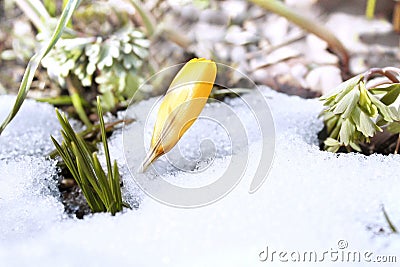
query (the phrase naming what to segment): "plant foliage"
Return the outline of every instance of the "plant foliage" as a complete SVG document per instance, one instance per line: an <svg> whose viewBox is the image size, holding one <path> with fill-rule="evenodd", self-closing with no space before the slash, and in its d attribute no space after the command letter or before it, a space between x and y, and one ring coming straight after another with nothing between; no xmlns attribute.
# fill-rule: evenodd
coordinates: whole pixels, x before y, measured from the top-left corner
<svg viewBox="0 0 400 267"><path fill-rule="evenodd" d="M52 140L58 152L73 176L78 185L81 189L87 201L89 206L93 212L109 212L113 215L122 210L124 206L128 207L130 206L122 201L119 169L115 160L112 167L106 136L106 131L103 116L102 108L100 104L100 100L98 97L97 104L98 114L100 121L101 136L105 154L107 167L107 175L104 171L95 152L92 153L81 135L75 133L65 115L56 110L56 113L62 127L61 133L64 139L61 145L51 136Z"/></svg>
<svg viewBox="0 0 400 267"><path fill-rule="evenodd" d="M149 42L144 35L129 24L108 37L80 37L63 39L58 43L53 51L43 60L42 64L47 70L50 76L57 80L61 84L65 84L65 80L68 76L73 75L79 79L81 88L91 88L94 84L102 96L103 107L108 110L114 108L116 103L120 103L132 97L143 80L141 74L144 60L147 58Z"/></svg>
<svg viewBox="0 0 400 267"><path fill-rule="evenodd" d="M327 137L324 141L324 149L333 152L337 152L341 147L345 147L349 151L361 151L360 143L367 142L378 132L381 132L386 129L394 134L400 133L400 116L398 99L400 94L400 83L398 78L400 75L400 69L388 67L381 69L373 69L350 79L341 84L329 94L321 97L326 109L321 113L327 133ZM384 79L376 81L367 81L376 76L383 76Z"/></svg>
<svg viewBox="0 0 400 267"><path fill-rule="evenodd" d="M12 109L6 118L0 126L0 135L4 130L7 126L13 119L18 112L20 108L26 97L29 90L36 71L41 61L50 51L55 45L61 36L64 30L74 11L79 4L81 0L69 0L66 5L61 15L50 39L45 41L43 46L41 48L30 60L23 76L19 89L18 93L17 98Z"/></svg>
<svg viewBox="0 0 400 267"><path fill-rule="evenodd" d="M51 77L62 85L69 88L68 79L78 81L75 85L79 91L96 89L100 93L103 107L107 110L113 109L118 104L123 105L131 98L144 80L142 76L145 71L145 63L149 54L148 50L150 43L145 34L136 27L126 6L114 4L108 1L98 1L79 6L74 15L75 20L71 27L73 31L63 37L42 63ZM140 7L135 0L124 3L139 10L143 20L147 22L146 27L147 31L154 31L150 23Z"/></svg>

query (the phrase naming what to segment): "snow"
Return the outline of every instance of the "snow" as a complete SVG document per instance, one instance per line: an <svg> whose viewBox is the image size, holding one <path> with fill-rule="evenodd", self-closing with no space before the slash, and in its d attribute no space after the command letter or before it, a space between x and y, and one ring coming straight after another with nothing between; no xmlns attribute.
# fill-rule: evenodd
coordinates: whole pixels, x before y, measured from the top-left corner
<svg viewBox="0 0 400 267"><path fill-rule="evenodd" d="M0 159L11 159L21 155L27 155L31 156L38 155L45 155L51 152L54 148L54 147L49 137L51 133L56 137L60 136L59 131L60 127L53 106L43 103L38 103L32 100L27 100L15 118L10 124L8 128L5 129L0 138ZM15 96L0 96L0 121L2 122L6 117L13 106L15 100Z"/></svg>
<svg viewBox="0 0 400 267"><path fill-rule="evenodd" d="M27 100L13 121L0 137L0 242L1 246L16 242L20 242L33 237L56 222L60 222L64 216L64 209L59 199L59 192L57 187L58 173L55 162L44 157L54 149L49 137L51 133L58 137L59 124L55 115L54 107L50 105ZM15 97L9 96L0 96L0 122L4 119L12 107Z"/></svg>
<svg viewBox="0 0 400 267"><path fill-rule="evenodd" d="M42 155L23 157L17 160L5 156L6 136L0 138L0 230L0 261L2 266L108 266L250 266L290 266L294 262L261 262L258 255L265 249L281 251L315 251L321 254L325 251L346 251L338 249L338 241L343 240L349 243L347 251L369 251L376 255L396 255L399 262L400 240L398 235L374 234L381 227L390 232L380 209L383 204L394 224L400 226L399 198L400 182L396 174L400 172L400 156L342 154L338 155L319 150L316 135L323 125L317 117L322 108L318 100L306 100L277 93L263 88L263 93L271 109L275 124L276 143L274 161L267 179L256 193L248 194L249 188L257 163L261 144L272 136L261 136L251 118L244 123L249 142L249 165L243 179L228 195L213 204L193 209L182 209L164 205L139 191L130 175L127 165L133 168L139 164L144 152L135 150L147 146L150 126L146 126L147 113L139 111L153 106L155 99L142 102L128 110L127 115L137 120L123 130L115 132L110 139L111 156L119 161L124 181L124 196L129 203L140 202L139 209L127 210L114 217L107 214L88 215L82 220L63 217L62 208L54 190L54 176L56 171L54 163L44 159ZM212 162L203 172L193 174L196 178L175 169L162 157L150 172L158 171L155 179L163 179L187 187L212 183L212 175L230 163L229 149L235 150L235 143L229 144L226 134L218 135L220 129L211 125L209 120L200 120L187 133L179 148L184 156L193 162L183 167L192 169L198 166L203 167L210 155L204 152L210 151L216 154ZM57 128L50 106L29 101L24 106L25 111L8 130L9 134L14 131L20 133L44 127L41 142L47 143L48 134ZM214 115L224 122L224 112L220 112L219 103L207 105L205 114ZM242 118L247 109L237 100L230 100L227 105ZM205 138L218 142L213 146L201 147L203 154L199 154L199 145L186 145L197 144ZM253 108L258 109L259 95L250 92L245 98L256 103ZM22 129L22 115L33 120ZM320 266L340 265L340 263L326 260ZM144 139L132 138L147 128ZM246 160L248 155L238 148L236 152ZM0 118L8 109L0 104ZM21 156L32 148L28 147L18 150ZM22 147L24 139L20 139L15 146ZM309 263L296 263L295 266L309 266ZM5 97L0 97L0 103L10 101ZM364 261L350 266L365 266ZM383 266L397 266L387 263ZM368 263L374 267L378 263Z"/></svg>

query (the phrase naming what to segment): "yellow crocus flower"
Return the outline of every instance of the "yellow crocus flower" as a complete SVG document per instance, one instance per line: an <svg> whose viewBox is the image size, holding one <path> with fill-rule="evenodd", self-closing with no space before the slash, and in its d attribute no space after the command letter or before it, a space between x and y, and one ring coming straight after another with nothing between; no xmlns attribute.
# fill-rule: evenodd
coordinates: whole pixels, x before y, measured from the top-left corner
<svg viewBox="0 0 400 267"><path fill-rule="evenodd" d="M200 114L205 105L210 94L216 77L217 69L215 62L201 58L194 58L185 64L175 77L172 82L160 106L155 124L151 141L150 150L142 164L142 170L145 171L149 165L159 157L168 152L174 147L183 135L191 126Z"/></svg>

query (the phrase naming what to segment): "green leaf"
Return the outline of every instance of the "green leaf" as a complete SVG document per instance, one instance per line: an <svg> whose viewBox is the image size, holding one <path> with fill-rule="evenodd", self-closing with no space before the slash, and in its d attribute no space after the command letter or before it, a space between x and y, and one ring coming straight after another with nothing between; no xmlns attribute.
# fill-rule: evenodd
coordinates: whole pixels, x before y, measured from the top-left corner
<svg viewBox="0 0 400 267"><path fill-rule="evenodd" d="M329 135L331 138L336 139L338 138L341 127L343 120L343 119L339 117L339 118L335 127Z"/></svg>
<svg viewBox="0 0 400 267"><path fill-rule="evenodd" d="M397 99L400 93L400 84L398 83L388 86L389 91L379 100L384 104L388 106L395 102Z"/></svg>
<svg viewBox="0 0 400 267"><path fill-rule="evenodd" d="M87 144L81 136L74 132L65 115L61 115L56 109L56 113L62 127L62 135L64 140L61 146L52 136L52 140L59 154L62 158L82 191L90 207L93 212L102 212L109 211L113 216L117 212L122 210L126 206L122 201L119 170L115 161L112 169L106 136L106 132L100 100L98 99L98 114L100 119L100 123L99 127L101 132L101 136L106 158L108 174L106 175L97 157L97 154L90 151Z"/></svg>
<svg viewBox="0 0 400 267"><path fill-rule="evenodd" d="M336 139L335 139L328 137L324 142L325 145L328 146L340 146L339 140L338 142Z"/></svg>
<svg viewBox="0 0 400 267"><path fill-rule="evenodd" d="M66 6L63 11L55 29L52 36L46 45L41 48L30 60L23 76L16 100L12 109L6 118L0 126L0 135L17 114L27 95L29 90L36 71L41 61L49 52L55 45L62 34L64 30L74 11L79 4L81 0L69 0Z"/></svg>
<svg viewBox="0 0 400 267"><path fill-rule="evenodd" d="M353 120L357 130L361 132L365 137L371 137L375 134L377 130L382 131L371 119L367 114L363 112L360 108L356 107L353 112L351 116L352 121Z"/></svg>
<svg viewBox="0 0 400 267"><path fill-rule="evenodd" d="M349 117L351 114L354 108L359 100L360 95L360 91L358 90L352 90L339 101L335 107L333 111L334 114L341 115L341 117L345 119Z"/></svg>
<svg viewBox="0 0 400 267"><path fill-rule="evenodd" d="M350 119L345 119L342 124L339 134L340 140L344 145L348 146L353 139L353 135L355 131L356 128Z"/></svg>
<svg viewBox="0 0 400 267"><path fill-rule="evenodd" d="M334 115L334 114L330 112L333 116L329 117L331 118L325 119L325 124L327 128L327 132L330 133L335 128L337 124L339 119L337 115Z"/></svg>
<svg viewBox="0 0 400 267"><path fill-rule="evenodd" d="M391 122L395 120L396 120L397 116L389 107L384 104L373 95L368 92L369 98L370 96L371 101L377 108L380 114L387 122Z"/></svg>
<svg viewBox="0 0 400 267"><path fill-rule="evenodd" d="M325 149L329 152L335 153L339 150L340 146L340 145L336 146L330 146Z"/></svg>
<svg viewBox="0 0 400 267"><path fill-rule="evenodd" d="M357 144L353 142L350 142L350 147L359 152L361 152L362 151L360 146Z"/></svg>
<svg viewBox="0 0 400 267"><path fill-rule="evenodd" d="M336 96L336 101L338 101L342 98L356 86L362 78L363 77L362 75L358 75L344 82L339 85L331 92L321 97L320 100L326 100L332 97Z"/></svg>
<svg viewBox="0 0 400 267"><path fill-rule="evenodd" d="M387 222L389 227L393 233L398 233L398 230L397 229L390 219L389 216L383 206L382 207L382 211L386 221Z"/></svg>
<svg viewBox="0 0 400 267"><path fill-rule="evenodd" d="M361 109L365 112L371 117L375 117L378 113L377 107L374 105L372 103L371 99L369 98L367 90L365 86L364 82L360 82L359 86L360 96L359 104Z"/></svg>

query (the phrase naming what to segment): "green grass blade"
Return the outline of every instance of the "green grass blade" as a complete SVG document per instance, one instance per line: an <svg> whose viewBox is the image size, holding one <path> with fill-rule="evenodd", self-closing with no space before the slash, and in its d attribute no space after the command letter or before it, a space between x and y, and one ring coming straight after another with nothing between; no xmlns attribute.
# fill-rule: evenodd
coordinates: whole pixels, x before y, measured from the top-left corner
<svg viewBox="0 0 400 267"><path fill-rule="evenodd" d="M122 197L120 183L120 175L116 161L114 161L114 168L112 169L109 151L106 136L106 131L100 101L98 98L98 112L100 120L99 126L101 133L102 142L104 146L108 169L108 174L107 176L101 165L96 153L91 153L87 145L82 136L74 132L67 118L56 109L57 117L62 127L61 135L64 139L61 145L52 137L51 138L55 146L57 151L70 171L84 195L88 204L93 212L109 212L114 215L128 205L122 201Z"/></svg>
<svg viewBox="0 0 400 267"><path fill-rule="evenodd" d="M110 157L108 145L107 143L105 126L104 122L103 113L100 101L100 97L97 97L97 101L98 117L99 115L101 133L102 141L106 158L107 167L108 173L107 175L110 182L113 179L112 170L111 160Z"/></svg>
<svg viewBox="0 0 400 267"><path fill-rule="evenodd" d="M99 161L96 152L92 154L94 165L94 169L97 176L97 180L98 180L100 186L101 192L97 192L100 194L104 195L104 196L106 207L109 207L110 203L111 203L113 198L111 189L107 180L107 177L104 172Z"/></svg>
<svg viewBox="0 0 400 267"><path fill-rule="evenodd" d="M92 124L87 116L83 106L83 102L80 100L82 99L80 95L79 91L75 86L74 82L68 77L66 80L68 89L71 99L73 105L78 115L81 120L88 128L92 127Z"/></svg>
<svg viewBox="0 0 400 267"><path fill-rule="evenodd" d="M83 181L85 181L82 185L81 189L86 199L89 206L93 212L98 212L105 211L105 206L101 203L103 203L101 199L98 199L98 195L95 193L96 189L89 184L87 178L87 174L82 164L82 163L81 159L80 159L77 154L76 161L79 172L79 174Z"/></svg>
<svg viewBox="0 0 400 267"><path fill-rule="evenodd" d="M367 0L366 13L366 17L369 19L373 19L374 17L376 4L376 0Z"/></svg>
<svg viewBox="0 0 400 267"><path fill-rule="evenodd" d="M74 154L77 158L82 166L85 176L86 180L84 181L88 183L95 189L96 192L102 192L101 188L99 186L98 181L96 178L96 173L95 173L92 159L88 157L88 155L81 151L84 151L79 143L78 144L72 143L73 147Z"/></svg>
<svg viewBox="0 0 400 267"><path fill-rule="evenodd" d="M114 161L114 167L112 185L112 190L115 200L116 198L117 208L118 210L122 210L122 199L120 183L120 176L118 166L116 161Z"/></svg>
<svg viewBox="0 0 400 267"><path fill-rule="evenodd" d="M61 95L63 96L44 98L40 98L34 99L39 102L44 102L48 103L52 105L59 106L70 105L74 104L72 102L71 96L67 95ZM81 98L80 101L81 101L83 106L85 107L89 107L90 106L88 102L85 100Z"/></svg>
<svg viewBox="0 0 400 267"><path fill-rule="evenodd" d="M390 230L394 233L398 233L398 230L397 229L390 219L389 216L383 206L382 207L382 211L386 221L388 223Z"/></svg>
<svg viewBox="0 0 400 267"><path fill-rule="evenodd" d="M41 48L30 60L23 76L16 100L12 109L6 118L0 126L0 135L17 114L26 97L29 90L36 71L41 61L54 46L61 36L63 31L71 17L74 11L79 4L81 0L70 0L63 11L55 29L52 36L49 41L47 45Z"/></svg>

